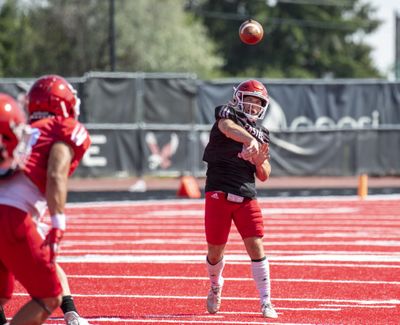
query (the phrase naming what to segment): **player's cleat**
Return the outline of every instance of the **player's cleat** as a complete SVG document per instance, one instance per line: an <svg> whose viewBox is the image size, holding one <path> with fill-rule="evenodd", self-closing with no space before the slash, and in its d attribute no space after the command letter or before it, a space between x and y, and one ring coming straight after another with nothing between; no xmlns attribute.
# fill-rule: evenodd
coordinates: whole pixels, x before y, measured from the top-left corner
<svg viewBox="0 0 400 325"><path fill-rule="evenodd" d="M64 318L65 321L67 325L90 325L88 321L85 319L79 316L76 312L72 311L65 313Z"/></svg>
<svg viewBox="0 0 400 325"><path fill-rule="evenodd" d="M221 304L221 303L222 284L221 286L211 286L210 290L207 297L207 309L209 313L214 314L218 312Z"/></svg>
<svg viewBox="0 0 400 325"><path fill-rule="evenodd" d="M271 303L264 303L261 307L261 311L263 316L267 318L278 318L278 315L273 307Z"/></svg>

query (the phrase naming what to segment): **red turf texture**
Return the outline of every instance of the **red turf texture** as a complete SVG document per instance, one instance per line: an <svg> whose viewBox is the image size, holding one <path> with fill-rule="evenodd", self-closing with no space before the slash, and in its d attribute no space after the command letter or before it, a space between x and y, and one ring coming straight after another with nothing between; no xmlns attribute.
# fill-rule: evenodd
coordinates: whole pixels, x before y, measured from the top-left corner
<svg viewBox="0 0 400 325"><path fill-rule="evenodd" d="M204 262L206 250L203 227L203 201L150 202L117 204L68 206L69 222L60 257L60 263L69 276L70 284L79 312L93 324L356 324L400 324L400 240L400 203L398 199L380 200L359 200L354 198L333 200L310 199L306 200L280 200L266 199L261 201L265 218L265 248L270 261L272 284L272 301L279 315L277 320L262 319L259 309L258 295L251 277L250 265L240 238L233 226L226 253L227 263L224 273L225 281L221 310L216 316L208 314L204 306L209 284ZM17 283L14 298L5 308L7 316L11 316L28 298L23 288ZM63 324L62 315L59 309L46 323L50 324Z"/></svg>

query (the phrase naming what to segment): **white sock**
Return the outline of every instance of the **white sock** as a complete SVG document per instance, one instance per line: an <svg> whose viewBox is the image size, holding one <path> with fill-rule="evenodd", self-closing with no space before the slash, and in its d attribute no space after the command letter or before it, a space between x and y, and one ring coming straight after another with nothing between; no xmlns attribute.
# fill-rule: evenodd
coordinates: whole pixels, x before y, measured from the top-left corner
<svg viewBox="0 0 400 325"><path fill-rule="evenodd" d="M268 261L265 257L262 261L251 261L251 265L253 277L256 283L257 290L259 291L260 300L261 304L269 303L271 298L270 295L270 284L269 265Z"/></svg>
<svg viewBox="0 0 400 325"><path fill-rule="evenodd" d="M209 263L208 258L206 260L207 268L210 280L211 286L222 286L224 281L222 275L223 269L225 265L225 261L223 257L217 264L213 265Z"/></svg>

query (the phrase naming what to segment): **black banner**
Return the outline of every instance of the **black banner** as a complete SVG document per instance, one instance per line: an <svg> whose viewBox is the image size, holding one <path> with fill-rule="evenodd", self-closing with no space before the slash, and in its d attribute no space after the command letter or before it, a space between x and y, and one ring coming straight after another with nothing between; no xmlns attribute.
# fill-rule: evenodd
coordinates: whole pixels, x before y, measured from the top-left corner
<svg viewBox="0 0 400 325"><path fill-rule="evenodd" d="M383 81L313 81L308 82L302 81L283 81L279 82L275 81L261 80L267 87L271 100L266 116L262 124L272 130L327 129L341 129L346 128L355 129L372 127L376 128L387 125L400 125L400 84ZM225 82L213 82L203 83L199 86L198 103L200 111L197 123L213 123L213 108L231 99L233 92L233 88L240 80L236 83L231 81Z"/></svg>
<svg viewBox="0 0 400 325"><path fill-rule="evenodd" d="M151 74L120 74L90 73L82 78L69 80L79 92L82 103L80 120L85 123L94 142L74 175L82 177L122 175L179 175L187 173L204 177L206 165L201 160L211 127L214 122L214 107L231 99L234 87L243 80L222 80L206 82L198 80L191 75ZM271 131L271 161L274 176L290 175L346 176L364 173L381 176L388 175L400 175L400 83L369 80L345 80L341 81L261 80L267 87L271 100L266 116L260 123ZM32 82L31 78L20 80L0 80L0 92L6 92L24 103L24 95Z"/></svg>

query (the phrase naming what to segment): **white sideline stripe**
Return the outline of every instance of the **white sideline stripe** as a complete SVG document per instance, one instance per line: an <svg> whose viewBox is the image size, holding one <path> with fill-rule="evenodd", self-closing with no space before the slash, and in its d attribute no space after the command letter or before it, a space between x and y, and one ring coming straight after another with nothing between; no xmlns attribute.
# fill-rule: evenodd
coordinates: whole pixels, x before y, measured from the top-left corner
<svg viewBox="0 0 400 325"><path fill-rule="evenodd" d="M326 240L322 241L273 241L265 240L264 244L266 247L273 246L344 246L348 247L351 246L364 246L371 247L369 246L384 247L400 247L400 240L365 240L343 241L330 241ZM164 239L154 238L147 239L147 234L141 233L136 234L131 237L143 237L143 239L135 240L89 240L91 241L83 240L73 240L65 239L64 243L68 243L68 245L88 245L92 246L96 245L103 246L107 246L119 244L127 244L131 245L136 244L182 244L199 245L204 246L206 241L199 241L187 239L172 238ZM231 245L243 245L242 240L236 242L231 240L229 243ZM153 237L159 237L159 233L157 235ZM178 237L180 234L174 234ZM89 231L88 236L91 234Z"/></svg>
<svg viewBox="0 0 400 325"><path fill-rule="evenodd" d="M149 224L143 225L145 224L135 225L121 225L117 224L112 226L113 230L133 230L137 229L144 230L186 230L190 227L190 230L195 230L195 229L199 230L204 231L204 226L192 224L185 224L179 225L175 224L167 225L156 223L158 224L154 225L154 221L152 221L153 225ZM82 222L82 226L77 223L72 221L68 223L68 232L73 231L76 229L103 230L103 229L110 230L110 225L87 225L88 221Z"/></svg>
<svg viewBox="0 0 400 325"><path fill-rule="evenodd" d="M341 263L311 263L306 261L297 263L298 262L276 262L272 261L274 262L270 262L270 265L291 266L299 266L303 267L306 266L311 267L309 266L316 267L328 267L333 268L337 267L341 268L343 267L358 268L376 268L380 269L385 268L392 268L396 269L400 268L400 263L399 265L387 264L355 264L345 263L347 264ZM241 265L246 263L244 262L231 262L229 263L234 265L236 264Z"/></svg>
<svg viewBox="0 0 400 325"><path fill-rule="evenodd" d="M180 212L169 215L168 216L167 211L157 212L157 215L148 215L144 214L136 215L129 214L123 216L123 220L121 220L121 216L114 216L112 214L102 215L104 216L98 215L91 217L87 215L78 217L78 216L71 214L75 217L69 217L67 221L72 222L78 218L91 222L95 220L102 223L131 223L133 224L150 217L153 220L159 222L166 222L168 219L173 220L172 224L184 223L183 224L193 223L193 221L199 221L195 224L201 225L204 218L204 214L196 216L191 215L181 210L177 210ZM355 224L353 219L346 220L344 219L325 219L322 213L319 218L313 219L303 218L305 219L275 218L268 218L268 214L265 212L263 219L270 225L292 225L294 224L299 226L310 225L351 225L355 227L366 226L385 226L400 225L400 218L393 220L384 221L375 216L374 218L358 220L357 224Z"/></svg>
<svg viewBox="0 0 400 325"><path fill-rule="evenodd" d="M204 226L204 217L190 217L186 216L170 217L152 217L152 219L143 215L137 216L129 215L122 218L119 216L115 216L108 214L103 216L99 215L94 216L91 218L86 215L81 215L69 214L67 218L67 222L76 225L80 225L87 226L89 222L102 225L112 224L119 225L153 225L155 219L159 225L160 224L183 226L187 225ZM379 224L380 221L385 221L385 223L390 225L391 222L397 223L400 221L400 217L391 219L392 218L384 218L380 219L378 215L371 218L364 218L360 215L360 219L330 218L325 218L326 216L322 215L316 216L316 218L278 218L274 218L264 215L264 221L272 225L281 224L293 224L297 226L312 225L318 224L316 225L321 228L321 223L326 224L326 227L332 224L336 225L342 225L343 221L348 221L346 226L351 225L354 229L360 225L353 222L357 221L361 225L370 226L375 224ZM49 218L44 218L45 222L50 222Z"/></svg>
<svg viewBox="0 0 400 325"><path fill-rule="evenodd" d="M311 307L307 308L301 307L275 307L274 305L274 309L278 311L286 310L305 311L303 310L312 311L339 311L342 309L335 307L337 308L318 308L320 307L315 308ZM258 312L235 312L237 311L232 312L228 312L218 311L218 315L238 315L236 314L245 315L252 315L257 316L261 314ZM392 308L396 306L391 307ZM280 314L282 313L277 313Z"/></svg>
<svg viewBox="0 0 400 325"><path fill-rule="evenodd" d="M400 256L384 255L386 256L372 255L334 255L324 254L320 255L316 254L316 255L289 256L273 257L272 256L272 260L279 260L304 261L342 261L363 262L400 262Z"/></svg>
<svg viewBox="0 0 400 325"><path fill-rule="evenodd" d="M353 226L331 226L325 225L313 226L309 225L305 226L297 225L271 225L266 220L266 229L270 234L273 231L279 233L284 233L288 231L299 231L301 232L305 230L310 231L315 231L311 235L315 233L339 231L344 232L362 232L383 233L396 234L400 231L396 228L373 226L365 226L361 228L355 225ZM127 226L121 229L130 229L130 227L135 227L138 229L148 229L141 227L142 223L121 222L106 222L106 223L95 220L89 222L82 220L77 223L76 220L72 222L68 222L68 226L72 225L71 229L80 228L80 224L87 224L89 223L95 225L93 229L97 228L97 224L107 229L114 228L114 226ZM185 223L187 224L181 224L177 227L181 227L184 229L197 229L203 233L204 231L204 226ZM164 221L157 224L153 229L157 229L167 224L176 225L176 223L165 223ZM167 227L162 229L168 229Z"/></svg>
<svg viewBox="0 0 400 325"><path fill-rule="evenodd" d="M275 230L279 230L286 231L290 230L299 231L303 230L326 231L359 231L360 227L356 224L346 226L316 225L315 224L309 225L293 225L293 223L289 225L271 225L268 220L265 220L265 227L268 231ZM117 220L113 219L106 222L94 219L89 221L81 219L81 220L73 219L67 222L67 225L80 225L86 225L89 223L95 225L101 225L101 227L111 227L128 226L124 229L129 229L130 226L139 226L144 224L149 225L154 224L155 220L142 220L138 221L126 220ZM202 233L204 230L204 221L202 220L196 223L181 222L174 220L168 220L162 219L157 221L157 225L155 229L157 229L158 225L178 225L183 227L186 229L192 229L193 226L196 229L201 229ZM399 230L386 226L378 226L364 225L363 231L397 232Z"/></svg>
<svg viewBox="0 0 400 325"><path fill-rule="evenodd" d="M129 254L149 254L156 255L163 254L174 255L176 254L183 255L193 254L206 255L206 249L190 250L175 249L167 250L159 249L161 250L141 249L97 249L87 248L83 249L79 248L75 249L70 244L64 245L61 253L62 255L75 254L93 254L97 255L102 254L124 255ZM353 255L381 255L400 256L400 252L378 251L380 252L373 251L369 252L363 251L347 251L325 250L274 250L269 252L269 256L286 255L296 255L311 254L313 255L318 254ZM230 254L245 254L243 249L238 250L229 249Z"/></svg>
<svg viewBox="0 0 400 325"><path fill-rule="evenodd" d="M185 237L198 239L199 238L204 238L205 236L203 232L173 232L113 232L100 232L90 231L86 232L80 231L71 231L66 234L69 238L80 237L102 237L106 238L115 237L161 237L159 238L168 237ZM394 240L400 238L400 231L397 235L395 234L387 236L383 234L374 237L374 235L362 234L359 235L350 233L345 235L337 233L329 234L304 234L267 234L267 238L266 242L272 242L267 239L296 239L307 238L311 239L316 238L330 238L334 239L345 238L354 238L359 240L353 241L357 243L360 240L364 240L370 242L374 240L378 242L391 243L396 243L396 246L400 246L400 240ZM240 239L239 234L233 232L232 236L236 239ZM345 243L353 243L348 241Z"/></svg>
<svg viewBox="0 0 400 325"><path fill-rule="evenodd" d="M183 230L186 232L188 228L191 230L199 230L204 231L204 225L192 224L163 224L151 225L146 223L144 224L125 224L123 225L110 223L113 230L153 230L151 231L160 230ZM329 232L310 234L302 232L296 233L269 233L268 236L303 236L334 235L346 236L349 235L355 236L362 235L369 236L378 235L382 232L378 232L379 229L373 228L366 230L355 229L352 227L349 229L354 231L339 232L335 229L333 229ZM99 224L95 225L93 224L87 225L87 219L83 224L83 222L68 221L68 234L77 232L79 230L86 230L88 229L92 231L97 230L110 230L110 224ZM388 232L394 235L399 235L400 230L396 229L385 229L381 227L382 231L385 231L384 236ZM268 225L268 230L271 230L271 226Z"/></svg>
<svg viewBox="0 0 400 325"><path fill-rule="evenodd" d="M72 275L68 274L68 278L78 278L101 279L140 279L163 280L191 280L206 281L210 279L207 277L196 277L174 276L128 276L120 275L122 276L112 275ZM312 279L271 279L271 281L276 282L294 282L325 283L330 283L353 284L371 284L400 285L400 281L380 281L370 280L372 281L364 280L334 280ZM224 278L224 280L229 281L254 281L254 278Z"/></svg>
<svg viewBox="0 0 400 325"><path fill-rule="evenodd" d="M296 214L288 216L284 215L271 215L266 212L263 216L265 220L269 221L278 220L286 220L294 222L306 220L315 222L323 218L327 223L333 220L342 220L363 221L367 220L374 221L385 220L389 221L393 220L398 221L400 217L396 215L382 215L378 214L370 215L356 214L340 216L335 216L323 214L301 215ZM127 213L116 214L115 212L102 214L98 213L68 213L68 222L82 222L82 220L97 220L105 222L111 222L116 221L120 222L127 221L134 223L148 223L152 221L148 219L146 213L135 214L131 212ZM181 215L177 218L173 217L164 217L162 213L157 216L152 216L153 218L166 223L175 223L177 224L182 223L184 224L191 223L202 224L204 215L196 216ZM50 221L46 217L45 220Z"/></svg>
<svg viewBox="0 0 400 325"><path fill-rule="evenodd" d="M81 263L101 263L105 262L110 263L139 263L166 262L189 261L200 261L204 262L204 255L159 255L143 256L121 255L94 255L86 254L88 255L76 256L67 256L61 255L58 262ZM400 262L400 256L396 256L386 255L382 256L374 255L341 255L317 254L315 255L278 256L272 256L268 258L271 261L277 261L281 260L290 261L339 261L362 262ZM248 255L226 255L226 260L243 261L248 261Z"/></svg>
<svg viewBox="0 0 400 325"><path fill-rule="evenodd" d="M310 215L306 216L302 215L296 216L298 215L292 215L287 217L280 215L270 215L266 212L265 219L270 220L268 219L291 220L317 220L322 218L322 217L326 220L352 220L356 221L373 220L400 220L400 216L393 214L387 214L383 215L375 213L372 215L355 214L340 216L342 215Z"/></svg>
<svg viewBox="0 0 400 325"><path fill-rule="evenodd" d="M272 298L272 303L273 301L306 302L320 302L322 303L331 302L352 304L367 305L396 305L400 305L400 299L372 300L342 299L306 298L288 298ZM73 293L74 297L83 297L106 298L121 298L144 299L167 299L190 300L204 300L206 296L191 296L149 295L120 294L85 294ZM223 300L238 301L259 301L259 297L230 297L224 296ZM28 293L15 293L16 296L28 296Z"/></svg>
<svg viewBox="0 0 400 325"><path fill-rule="evenodd" d="M347 233L342 232L320 233L321 234L310 235L310 237L325 238L375 238L388 239L395 238L399 238L400 234L400 231L395 231L391 230L390 233L392 234L377 233L365 231L355 232L345 232ZM269 234L268 237L273 237L273 234ZM301 236L306 237L307 237L305 233Z"/></svg>
<svg viewBox="0 0 400 325"><path fill-rule="evenodd" d="M372 228L371 230L383 229L394 230L392 227L400 224L400 220L394 221L389 220L385 221L378 218L360 221L355 224L354 220L324 220L322 215L320 219L312 220L301 220L279 219L269 219L266 217L264 221L268 230L271 227L285 226L286 227L281 229L302 229L302 227L311 227L307 229L353 229L357 230L361 228L374 226L378 228ZM83 224L92 223L99 225L128 225L132 226L146 224L156 223L155 227L165 224L179 227L186 226L201 226L204 222L203 218L189 220L189 218L184 217L180 220L175 218L170 220L162 217L158 218L152 218L152 220L146 220L145 217L135 218L129 217L122 220L114 218L108 219L107 215L107 219L103 218L96 218L68 219L67 223L76 225ZM196 223L191 221L196 220ZM286 228L287 225L291 228Z"/></svg>
<svg viewBox="0 0 400 325"><path fill-rule="evenodd" d="M377 234L365 232L361 233L353 233L349 232L345 233L340 233L336 232L330 233L317 233L313 234L299 233L274 233L267 234L268 239L297 239L306 238L310 239L319 238L325 238L338 239L342 238L363 239L365 240L370 239L393 240L400 238L400 231L391 231L393 234ZM186 232L143 232L119 232L113 231L112 233L108 232L97 232L93 231L89 232L79 231L75 231L70 228L66 236L71 238L76 237L95 237L99 236L106 237L139 237L137 236L146 237L174 237L172 236L195 238L204 238L203 231L194 233ZM240 239L239 233L232 233L231 238ZM154 230L166 230L161 228L154 227ZM189 226L191 230L193 230L193 226ZM181 229L186 229L189 227L184 227ZM138 226L137 230L141 228Z"/></svg>
<svg viewBox="0 0 400 325"><path fill-rule="evenodd" d="M360 208L350 207L339 207L335 208L262 208L262 213L267 215L288 214L333 214L353 214L360 211ZM162 214L162 217L167 216L204 216L204 211L200 210L190 210L187 209L183 210L177 210L155 211L147 211L146 214L151 216L158 217Z"/></svg>
<svg viewBox="0 0 400 325"><path fill-rule="evenodd" d="M327 263L323 262L321 263L306 261L302 262L280 261L272 261L268 257L270 265L285 266L290 266L313 267L320 267L341 268L345 267L354 268L379 268L377 269L387 268L400 269L400 264L379 264L372 262L368 264L364 264L358 263L355 260L354 263ZM159 261L155 259L148 263L155 264L164 264L168 263L184 265L187 264L204 264L204 260L190 261L173 261L169 262L165 261ZM235 261L231 260L227 262L233 266L237 265L239 266L244 265L248 265L250 261ZM70 263L74 263L74 261L63 261L61 256L58 262L67 264ZM115 263L105 260L100 262L104 264L111 263Z"/></svg>
<svg viewBox="0 0 400 325"><path fill-rule="evenodd" d="M347 220L331 220L327 221L323 220L323 215L321 219L308 221L302 221L295 224L298 225L318 225L322 224L333 225L353 225L358 228L365 226L391 226L400 225L400 217L399 222L389 221L382 221L378 219L371 221L360 221L355 225L353 220L345 221ZM294 221L292 220L270 220L266 219L267 224L274 225L287 225L285 224L293 225Z"/></svg>
<svg viewBox="0 0 400 325"><path fill-rule="evenodd" d="M189 320L179 319L175 320L161 319L158 318L154 319L147 318L143 319L137 319L117 318L92 318L88 319L91 323L96 322L105 322L128 323L141 323L145 324L154 323L158 324L162 323L175 324L222 324L255 325L264 325L266 324L265 320L264 322L245 321L247 322L237 321L229 321L220 319L216 320ZM268 324L275 325L314 325L316 324L304 323L283 323L281 322L277 323L268 321ZM165 317L171 317L174 315L165 315ZM46 325L50 325L50 323L46 323ZM210 318L210 315L205 317Z"/></svg>
<svg viewBox="0 0 400 325"><path fill-rule="evenodd" d="M292 239L301 239L305 238L309 239L324 238L329 238L332 240L336 240L341 238L352 239L362 239L366 240L368 239L391 240L400 238L400 231L398 232L393 232L388 234L380 233L378 234L365 232L361 233L341 232L307 234L303 233L288 233L284 234L278 233L268 233L268 239ZM146 237L147 235L156 236L156 234L163 236L174 236L179 235L179 232L173 233L166 235L166 233L148 232L141 232L142 237ZM77 232L69 231L67 235L69 237L79 237ZM239 233L233 232L232 231L231 238L240 239ZM97 236L101 236L101 232L89 232L91 237ZM121 233L116 232L113 234L119 234L119 237L128 237L126 231ZM189 237L197 237L204 236L204 234L195 233L194 235L185 234ZM135 234L131 232L128 235ZM88 235L82 235L85 236L90 236ZM189 227L192 229L194 227ZM78 232L81 234L83 232Z"/></svg>
<svg viewBox="0 0 400 325"><path fill-rule="evenodd" d="M190 205L197 204L200 206L204 207L204 199L176 199L172 200L161 200L115 201L93 202L67 203L67 208L76 208L80 209L83 207L87 207L91 208L95 207L99 207L140 206L151 206L182 205ZM270 204L274 202L315 202L320 203L321 201L328 202L353 202L359 203L360 201L359 197L354 195L348 196L318 196L296 197L259 197L258 200L261 203L268 203ZM400 194L389 194L387 195L369 195L363 200L368 201L391 201L400 199Z"/></svg>
<svg viewBox="0 0 400 325"><path fill-rule="evenodd" d="M285 266L318 267L342 268L346 267L353 268L376 268L380 269L384 268L393 269L400 269L400 264L395 265L393 264L362 264L355 262L353 262L358 264L346 263L313 263L308 261L300 262L296 262L282 261L278 262L274 261L270 261L270 265ZM160 261L155 260L150 262L142 262L145 264L168 264L168 263L181 265L192 264L204 264L204 260L194 261L170 261L172 262ZM229 261L228 263L232 266L237 266L248 265L250 261ZM115 263L104 260L100 263L105 264ZM75 263L73 262L65 261L63 262L60 258L60 263L68 264L69 263Z"/></svg>
<svg viewBox="0 0 400 325"><path fill-rule="evenodd" d="M194 237L199 237L203 238L205 237L204 233L200 232L193 233L187 232L184 233L180 232L148 232L150 233L142 232L116 232L112 231L104 232L96 232L92 231L84 232L79 232L73 231L75 232L69 232L68 235L70 237L96 237L100 236L105 237L139 237L137 236L146 237L159 237L166 236L166 237L170 236L189 237L189 238Z"/></svg>
<svg viewBox="0 0 400 325"><path fill-rule="evenodd" d="M328 221L331 220L354 220L358 221L369 220L400 220L399 216L393 213L393 209L390 209L391 214L379 214L375 213L370 215L366 215L361 213L357 214L353 213L351 215L347 214L343 215L318 214L306 215L300 215L294 214L289 216L278 214L277 215L269 214L269 209L266 209L264 216L265 219L270 220L280 219L285 220L317 220L323 218ZM98 211L95 212L81 213L76 212L68 214L68 220L71 221L83 219L94 219L115 221L123 221L115 219L131 219L135 222L152 222L146 218L146 212L123 212L119 213L107 211L106 212ZM198 221L203 221L204 211L200 218L196 217L197 218L188 217L190 218L177 218L175 222ZM165 222L170 222L170 217ZM47 216L45 219L50 220Z"/></svg>
<svg viewBox="0 0 400 325"><path fill-rule="evenodd" d="M192 230L193 228L204 230L204 219L194 221L185 219L175 219L173 220L165 219L158 220L156 225L153 220L149 220L145 218L132 220L132 219L124 218L124 220L117 220L114 218L103 219L105 218L94 218L90 220L90 225L87 224L89 219L84 217L75 217L75 215L69 215L68 220L69 229L109 229L111 223L114 229L174 229L172 230L181 229L187 230L189 224ZM267 216L264 221L270 226L277 220L291 221L297 225L304 221L305 223L314 222L315 226L320 227L316 223L321 222L322 218L329 228L330 221L337 220L335 221L345 220L340 218L327 219L324 215L314 219L310 218L292 218L294 219L286 218L275 218ZM346 220L352 220L353 222L372 221L376 222L381 221L388 222L392 221L399 222L399 216L395 216L392 218L381 218L377 217L371 218L362 217L362 219L346 218ZM92 227L93 221L96 221L94 226ZM383 229L388 227L379 227ZM391 229L392 231L396 231L396 229ZM370 230L376 231L375 228ZM343 227L348 229L348 226Z"/></svg>
<svg viewBox="0 0 400 325"><path fill-rule="evenodd" d="M283 230L281 231L295 230L300 231L298 230L331 231L335 231L339 230L346 231L356 231L362 229L362 231L378 232L388 232L390 233L394 231L397 232L397 229L393 229L389 227L379 227L364 226L364 228L357 227L359 225L347 226L310 226L299 226L301 225L292 226L288 225L276 226L269 225L267 221L266 229L269 231L274 230Z"/></svg>
<svg viewBox="0 0 400 325"><path fill-rule="evenodd" d="M321 304L320 306L332 307L347 308L347 307L352 308L356 307L357 308L392 308L396 308L396 306L394 305L376 305L372 306L360 305L342 304Z"/></svg>

